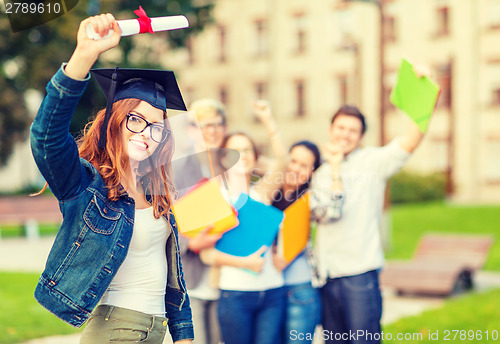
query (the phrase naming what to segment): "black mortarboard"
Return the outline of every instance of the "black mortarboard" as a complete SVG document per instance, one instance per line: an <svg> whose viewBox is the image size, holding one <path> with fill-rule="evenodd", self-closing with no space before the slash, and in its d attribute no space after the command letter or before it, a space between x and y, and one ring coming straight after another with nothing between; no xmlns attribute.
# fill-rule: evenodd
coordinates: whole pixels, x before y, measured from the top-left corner
<svg viewBox="0 0 500 344"><path fill-rule="evenodd" d="M106 144L106 133L113 103L119 100L130 98L135 98L140 99L159 109L166 111L168 109L187 111L173 71L140 69L92 69L91 72L96 79L104 94L107 100L106 113L99 140L99 148L104 149Z"/></svg>

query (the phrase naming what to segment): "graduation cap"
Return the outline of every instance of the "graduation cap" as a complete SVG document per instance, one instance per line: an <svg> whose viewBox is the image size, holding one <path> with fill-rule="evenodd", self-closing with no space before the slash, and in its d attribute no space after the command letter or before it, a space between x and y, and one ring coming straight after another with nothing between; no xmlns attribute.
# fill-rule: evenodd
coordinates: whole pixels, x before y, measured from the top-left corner
<svg viewBox="0 0 500 344"><path fill-rule="evenodd" d="M154 107L165 111L168 109L187 111L173 71L142 69L117 69L92 69L91 72L96 79L107 100L106 112L99 139L99 148L104 150L106 143L106 133L113 103L119 100L130 98L135 98L145 101Z"/></svg>

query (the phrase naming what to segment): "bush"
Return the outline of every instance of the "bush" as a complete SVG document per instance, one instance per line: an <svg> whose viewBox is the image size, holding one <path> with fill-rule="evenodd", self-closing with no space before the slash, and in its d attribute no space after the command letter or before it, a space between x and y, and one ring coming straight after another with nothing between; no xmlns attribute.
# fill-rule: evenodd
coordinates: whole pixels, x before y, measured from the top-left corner
<svg viewBox="0 0 500 344"><path fill-rule="evenodd" d="M392 177L390 180L390 199L392 204L396 204L416 202L423 202L440 200L444 200L446 193L446 179L444 173L435 173L427 175L405 172L400 172Z"/></svg>
<svg viewBox="0 0 500 344"><path fill-rule="evenodd" d="M26 196L32 194L39 193L37 192L41 191L44 186L44 184L38 185L33 184L29 184L24 186L17 190L11 191L4 191L0 190L0 196ZM52 194L48 186L42 194L47 195Z"/></svg>

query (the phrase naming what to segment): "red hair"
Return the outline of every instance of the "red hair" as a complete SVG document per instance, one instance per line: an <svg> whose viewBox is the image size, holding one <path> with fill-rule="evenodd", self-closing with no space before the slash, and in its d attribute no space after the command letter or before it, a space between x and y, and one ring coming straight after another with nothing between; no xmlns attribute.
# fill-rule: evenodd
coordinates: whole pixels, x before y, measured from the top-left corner
<svg viewBox="0 0 500 344"><path fill-rule="evenodd" d="M108 189L107 198L112 201L118 200L122 191L121 180L126 176L126 172L130 167L129 158L123 146L122 134L123 126L127 114L139 105L141 100L132 98L117 101L113 104L107 130L106 146L104 150L98 149L98 144L105 113L105 109L99 111L93 120L85 126L82 137L78 141L80 157L88 161L98 170ZM158 145L152 156L140 163L138 171L132 172L149 179L149 187L144 192L150 194L155 218L168 214L171 203L169 191L173 189L171 161L174 150L174 141L171 134L167 139ZM170 129L167 120L165 125ZM165 111L163 119L167 118Z"/></svg>

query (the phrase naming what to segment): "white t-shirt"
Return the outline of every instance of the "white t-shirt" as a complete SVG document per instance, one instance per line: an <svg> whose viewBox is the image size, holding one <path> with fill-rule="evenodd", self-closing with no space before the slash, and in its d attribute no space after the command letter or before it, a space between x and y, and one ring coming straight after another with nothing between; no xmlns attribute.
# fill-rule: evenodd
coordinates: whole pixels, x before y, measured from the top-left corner
<svg viewBox="0 0 500 344"><path fill-rule="evenodd" d="M247 270L230 266L221 266L220 281L219 285L221 290L252 291L262 291L282 287L284 284L283 274L275 268L272 259L272 248L269 248L264 255L264 264L261 273L258 274ZM249 191L249 196L256 201L262 201L261 196L251 187Z"/></svg>
<svg viewBox="0 0 500 344"><path fill-rule="evenodd" d="M171 232L170 226L163 216L156 220L153 215L153 207L143 209L136 209L133 232L127 256L101 299L100 303L130 309L153 315L165 316L165 305L164 298L167 279L168 265L167 265L165 249L166 242Z"/></svg>
<svg viewBox="0 0 500 344"><path fill-rule="evenodd" d="M315 247L318 262L318 271L321 279L355 275L380 268L384 265L384 257L379 226L383 209L384 195L387 179L401 168L410 156L395 139L390 143L382 147L359 148L349 154L341 165L341 175L344 192L344 201L341 218L336 222L318 224ZM321 190L330 190L332 181L331 170L329 164L323 164L315 173L311 187L313 192Z"/></svg>

